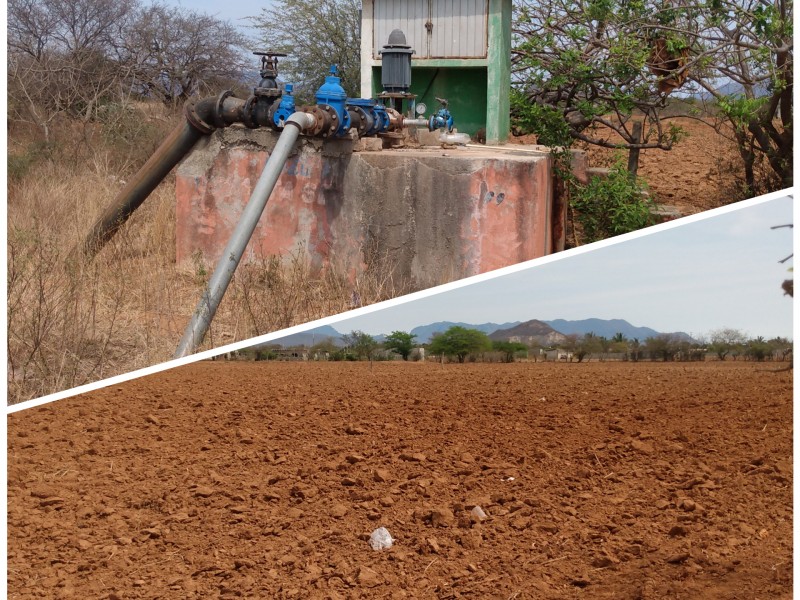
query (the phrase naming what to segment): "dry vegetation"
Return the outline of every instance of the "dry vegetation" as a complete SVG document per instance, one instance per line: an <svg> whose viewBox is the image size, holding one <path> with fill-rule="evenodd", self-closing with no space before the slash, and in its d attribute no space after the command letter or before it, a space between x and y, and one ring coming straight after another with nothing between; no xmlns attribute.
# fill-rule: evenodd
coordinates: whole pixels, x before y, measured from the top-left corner
<svg viewBox="0 0 800 600"><path fill-rule="evenodd" d="M65 121L52 128L46 145L27 128L11 127L9 134L8 245L8 367L9 403L14 403L169 360L214 266L197 261L190 267L176 268L174 240L174 179L170 175L92 263L71 252L82 240L97 216L123 186L123 181L144 161L179 117L142 105L128 107L103 124L80 124ZM389 271L376 262L365 276L352 284L333 266L320 273L313 273L295 252L283 257L267 257L240 268L216 317L204 348L229 343L352 308L354 303L367 304L409 291L381 274Z"/></svg>

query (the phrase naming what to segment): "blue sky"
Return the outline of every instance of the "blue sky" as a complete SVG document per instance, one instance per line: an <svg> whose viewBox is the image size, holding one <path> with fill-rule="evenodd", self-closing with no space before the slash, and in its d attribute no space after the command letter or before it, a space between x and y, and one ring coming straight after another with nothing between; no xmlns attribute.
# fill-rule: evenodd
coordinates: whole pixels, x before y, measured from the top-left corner
<svg viewBox="0 0 800 600"><path fill-rule="evenodd" d="M256 2L241 0L228 0L222 3L217 0L168 0L167 4L215 16L220 19L229 21L241 28L246 35L254 35L253 30L247 27L251 24L245 18L259 15L262 9L274 4L268 0L263 0Z"/></svg>
<svg viewBox="0 0 800 600"><path fill-rule="evenodd" d="M792 337L792 300L781 291L780 284L793 275L787 270L794 262L778 263L792 252L792 228L771 230L772 226L793 223L792 198L784 197L573 256L479 283L334 324L340 333L359 329L371 334L388 333L438 321L462 321L472 323L558 319L619 318L664 332L683 331L698 336L723 327L732 327L753 335Z"/></svg>

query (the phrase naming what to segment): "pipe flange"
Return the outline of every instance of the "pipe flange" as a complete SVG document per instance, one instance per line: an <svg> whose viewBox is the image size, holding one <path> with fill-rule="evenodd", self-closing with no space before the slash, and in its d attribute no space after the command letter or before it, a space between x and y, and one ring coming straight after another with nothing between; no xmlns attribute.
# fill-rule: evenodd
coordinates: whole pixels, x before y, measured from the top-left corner
<svg viewBox="0 0 800 600"><path fill-rule="evenodd" d="M330 124L327 130L322 131L320 135L325 138L335 135L339 128L339 116L336 110L331 106L326 104L317 105L327 116L328 122Z"/></svg>
<svg viewBox="0 0 800 600"><path fill-rule="evenodd" d="M358 119L353 119L351 114L351 121L357 121L357 130L359 137L364 137L368 132L370 128L370 123L372 120L366 111L361 106L355 105L349 105L348 110L358 116Z"/></svg>
<svg viewBox="0 0 800 600"><path fill-rule="evenodd" d="M217 99L213 115L214 123L218 129L227 127L228 123L225 121L223 113L223 105L226 98L234 95L232 91L226 90L219 95Z"/></svg>
<svg viewBox="0 0 800 600"><path fill-rule="evenodd" d="M327 138L335 132L338 126L338 116L335 115L335 111L329 106L330 111L325 110L326 105L302 106L300 111L310 114L314 119L314 123L312 127L308 128L307 133L313 136ZM331 112L337 117L334 121L331 117Z"/></svg>
<svg viewBox="0 0 800 600"><path fill-rule="evenodd" d="M194 127L203 134L208 135L212 133L216 130L215 126L204 121L197 113L196 108L197 100L191 100L185 104L184 110L184 114L187 120Z"/></svg>
<svg viewBox="0 0 800 600"><path fill-rule="evenodd" d="M391 131L401 129L403 126L404 118L402 114L396 110L390 107L386 107L386 112L389 118L389 130Z"/></svg>
<svg viewBox="0 0 800 600"><path fill-rule="evenodd" d="M247 128L256 129L260 127L255 118L254 104L259 100L256 96L252 95L246 99L242 112L242 122Z"/></svg>

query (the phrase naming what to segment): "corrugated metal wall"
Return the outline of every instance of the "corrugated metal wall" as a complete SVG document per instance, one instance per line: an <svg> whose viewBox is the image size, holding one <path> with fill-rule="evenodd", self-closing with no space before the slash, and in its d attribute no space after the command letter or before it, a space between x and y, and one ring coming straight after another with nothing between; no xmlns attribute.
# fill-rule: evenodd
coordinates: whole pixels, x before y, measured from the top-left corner
<svg viewBox="0 0 800 600"><path fill-rule="evenodd" d="M416 51L415 58L485 58L487 54L487 34L488 0L375 0L374 26L374 57L379 58L378 52L386 42L391 31L398 28L404 31L408 42ZM429 21L432 26L428 32L426 25Z"/></svg>

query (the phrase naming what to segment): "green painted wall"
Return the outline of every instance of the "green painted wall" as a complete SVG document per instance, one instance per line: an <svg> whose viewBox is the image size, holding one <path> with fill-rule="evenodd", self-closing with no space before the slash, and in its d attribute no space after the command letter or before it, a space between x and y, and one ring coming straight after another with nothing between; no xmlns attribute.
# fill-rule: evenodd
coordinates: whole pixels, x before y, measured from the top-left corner
<svg viewBox="0 0 800 600"><path fill-rule="evenodd" d="M510 127L510 85L512 0L490 0L489 5L488 38L488 80L487 93L489 110L487 114L486 140L487 144L504 143L507 139Z"/></svg>
<svg viewBox="0 0 800 600"><path fill-rule="evenodd" d="M440 97L449 100L449 110L453 116L456 130L473 135L480 129L486 127L487 104L487 69L483 67L412 67L412 84L410 92L417 95L417 102L424 102L427 106L426 117L430 117L440 106L435 98ZM381 67L373 67L373 98L381 92Z"/></svg>

